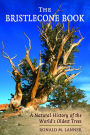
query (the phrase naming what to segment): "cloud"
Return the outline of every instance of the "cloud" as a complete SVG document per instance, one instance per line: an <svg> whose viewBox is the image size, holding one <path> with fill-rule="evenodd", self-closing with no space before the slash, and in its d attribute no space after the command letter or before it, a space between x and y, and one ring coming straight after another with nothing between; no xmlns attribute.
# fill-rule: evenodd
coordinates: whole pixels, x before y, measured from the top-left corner
<svg viewBox="0 0 90 135"><path fill-rule="evenodd" d="M81 89L87 91L85 92L90 92L90 84L82 84L78 87Z"/></svg>

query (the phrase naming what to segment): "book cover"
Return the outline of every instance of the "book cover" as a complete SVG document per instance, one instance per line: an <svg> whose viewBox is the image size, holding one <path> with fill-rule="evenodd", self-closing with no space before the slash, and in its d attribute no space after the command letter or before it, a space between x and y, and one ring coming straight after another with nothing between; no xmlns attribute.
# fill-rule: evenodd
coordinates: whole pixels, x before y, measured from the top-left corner
<svg viewBox="0 0 90 135"><path fill-rule="evenodd" d="M67 0L58 0L54 1L48 0L33 0L29 1L19 0L14 1L8 0L0 0L0 55L0 121L0 135L40 135L44 134L51 135L77 135L90 135L90 129L89 127L90 123L90 70L89 72L90 65L89 60L90 54L89 39L90 17L89 13L90 9L90 1L81 0Z"/></svg>

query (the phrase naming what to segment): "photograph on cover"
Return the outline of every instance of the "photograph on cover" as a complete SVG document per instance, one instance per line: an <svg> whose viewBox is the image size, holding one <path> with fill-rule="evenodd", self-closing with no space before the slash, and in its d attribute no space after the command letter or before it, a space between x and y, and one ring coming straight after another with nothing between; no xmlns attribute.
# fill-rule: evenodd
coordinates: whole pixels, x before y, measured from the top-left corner
<svg viewBox="0 0 90 135"><path fill-rule="evenodd" d="M90 40L90 14L89 16L90 8L90 2L83 0L44 0L14 0L16 1L8 0L0 0L0 83L0 135L55 135L89 135L90 133L90 70L90 48L89 44Z"/></svg>

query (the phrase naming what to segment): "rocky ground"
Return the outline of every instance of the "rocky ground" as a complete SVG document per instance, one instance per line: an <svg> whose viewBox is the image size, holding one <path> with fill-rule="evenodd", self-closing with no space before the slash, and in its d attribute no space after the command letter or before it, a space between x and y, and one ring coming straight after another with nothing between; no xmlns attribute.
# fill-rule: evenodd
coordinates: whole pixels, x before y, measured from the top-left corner
<svg viewBox="0 0 90 135"><path fill-rule="evenodd" d="M2 115L6 113L0 113L0 135L90 135L90 110L88 109L83 109L77 108L79 109L68 109L64 110L54 109L41 108L35 112L24 112L22 115L18 116L9 117L4 119L2 119ZM45 121L42 123L43 119Z"/></svg>

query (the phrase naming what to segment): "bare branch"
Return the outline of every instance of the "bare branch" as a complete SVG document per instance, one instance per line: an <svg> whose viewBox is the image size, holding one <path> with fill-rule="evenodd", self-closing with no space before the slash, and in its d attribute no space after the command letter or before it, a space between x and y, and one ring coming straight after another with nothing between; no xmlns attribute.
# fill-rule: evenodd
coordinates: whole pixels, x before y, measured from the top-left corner
<svg viewBox="0 0 90 135"><path fill-rule="evenodd" d="M29 52L31 49L31 43L30 39L25 33L24 31L24 34L27 38L29 41L29 47L28 51L26 46L26 53L25 58L27 62L31 68L32 72L35 72L36 74L36 71L29 57Z"/></svg>
<svg viewBox="0 0 90 135"><path fill-rule="evenodd" d="M11 76L14 80L16 82L15 78L12 73L13 72L10 72L8 71Z"/></svg>
<svg viewBox="0 0 90 135"><path fill-rule="evenodd" d="M67 82L71 80L76 76L81 73L79 72L75 74L73 74L69 77L67 79L66 78L64 82L66 83Z"/></svg>
<svg viewBox="0 0 90 135"><path fill-rule="evenodd" d="M64 29L64 24L61 29L57 32L56 37L56 43L58 40L58 36L60 32ZM57 45L58 44L55 44L53 50L54 51Z"/></svg>
<svg viewBox="0 0 90 135"><path fill-rule="evenodd" d="M42 33L42 31L38 25L37 27L40 33Z"/></svg>
<svg viewBox="0 0 90 135"><path fill-rule="evenodd" d="M56 36L56 40L57 42L58 38L59 33L63 30L61 29L57 32Z"/></svg>
<svg viewBox="0 0 90 135"><path fill-rule="evenodd" d="M59 83L57 86L52 87L49 93L47 94L50 94L53 90L57 89L60 85Z"/></svg>
<svg viewBox="0 0 90 135"><path fill-rule="evenodd" d="M20 65L24 64L24 61L20 62L17 66L17 69Z"/></svg>
<svg viewBox="0 0 90 135"><path fill-rule="evenodd" d="M35 69L37 70L39 67L38 65ZM41 63L40 66L44 65L44 63Z"/></svg>
<svg viewBox="0 0 90 135"><path fill-rule="evenodd" d="M65 75L67 77L66 73L72 71L76 71L81 69L79 67L78 69L72 68L71 70L71 66L67 66L69 67L63 67L63 69L58 71L56 76L55 80L59 80L57 79L59 78L63 75Z"/></svg>
<svg viewBox="0 0 90 135"><path fill-rule="evenodd" d="M17 55L12 58L10 59L13 59L17 57Z"/></svg>
<svg viewBox="0 0 90 135"><path fill-rule="evenodd" d="M76 43L71 44L69 50L64 53L63 60L63 64L65 65L69 56L73 49L75 47L81 44L79 43L85 38L81 37L81 39Z"/></svg>
<svg viewBox="0 0 90 135"><path fill-rule="evenodd" d="M49 41L49 39L46 33L42 32L40 28L38 26L39 31L42 36L46 41L48 46L52 53L53 49Z"/></svg>
<svg viewBox="0 0 90 135"><path fill-rule="evenodd" d="M76 64L74 63L68 63L64 64L64 66Z"/></svg>
<svg viewBox="0 0 90 135"><path fill-rule="evenodd" d="M81 37L82 39L83 37L81 34L80 30L79 29L79 33Z"/></svg>
<svg viewBox="0 0 90 135"><path fill-rule="evenodd" d="M51 23L52 22L54 18L58 11L59 12L60 11L61 5L60 6L58 9L58 10L57 9L53 16L49 22L45 31L46 33L49 27L50 27Z"/></svg>
<svg viewBox="0 0 90 135"><path fill-rule="evenodd" d="M70 32L69 21L68 19L68 34Z"/></svg>
<svg viewBox="0 0 90 135"><path fill-rule="evenodd" d="M59 66L57 70L56 71L55 75L57 75L65 71L65 69L70 68L72 66L65 67L67 66Z"/></svg>
<svg viewBox="0 0 90 135"><path fill-rule="evenodd" d="M12 74L12 72L8 71L11 76Z"/></svg>
<svg viewBox="0 0 90 135"><path fill-rule="evenodd" d="M27 52L25 58L30 67L32 71L32 72L36 72L36 70L33 65L29 57L29 53L28 55Z"/></svg>
<svg viewBox="0 0 90 135"><path fill-rule="evenodd" d="M27 49L26 47L26 51L30 52L29 51L31 50L31 41L29 37L24 33L26 32L23 33L29 41L29 49L27 51Z"/></svg>
<svg viewBox="0 0 90 135"><path fill-rule="evenodd" d="M44 33L44 37L50 50L51 50L52 53L53 51L53 49L51 45L48 37L46 33Z"/></svg>
<svg viewBox="0 0 90 135"><path fill-rule="evenodd" d="M57 69L57 74L60 70L61 71L65 68L67 68L63 66L59 66Z"/></svg>
<svg viewBox="0 0 90 135"><path fill-rule="evenodd" d="M75 71L80 70L80 68L77 69L73 68L69 68L67 69L63 72Z"/></svg>
<svg viewBox="0 0 90 135"><path fill-rule="evenodd" d="M73 30L73 31L67 34L63 39L61 44L60 45L60 46L57 57L57 64L62 54L63 50L63 48L68 39L71 37L76 30Z"/></svg>
<svg viewBox="0 0 90 135"><path fill-rule="evenodd" d="M39 85L39 81L40 71L41 67L40 69L41 61L41 55L40 53L40 57L39 68L37 74L37 76L33 87L31 95L31 100L35 98Z"/></svg>
<svg viewBox="0 0 90 135"><path fill-rule="evenodd" d="M64 22L62 25L63 30L64 32Z"/></svg>
<svg viewBox="0 0 90 135"><path fill-rule="evenodd" d="M1 51L2 52L2 56L6 58L6 59L10 59L9 58L8 54L4 52L5 46L3 43L3 42L2 40L2 45L3 47Z"/></svg>
<svg viewBox="0 0 90 135"><path fill-rule="evenodd" d="M15 58L15 57L11 58L10 58L8 54L4 52L5 46L2 41L3 49L0 51L2 52L2 56L9 60L10 64L11 64L14 71L15 71L15 66L13 62L12 61L13 58Z"/></svg>
<svg viewBox="0 0 90 135"><path fill-rule="evenodd" d="M55 61L53 65L51 65L55 68L52 69L51 67L51 73L52 75L56 73L54 72L56 72L59 60L61 58L63 50L63 48L68 39L71 37L76 30L77 29L73 30L73 31L69 33L63 38L61 43L59 49L56 60Z"/></svg>
<svg viewBox="0 0 90 135"><path fill-rule="evenodd" d="M58 79L59 78L64 75L65 75L65 72L64 72L60 73L60 74L56 76L55 80L57 81Z"/></svg>

